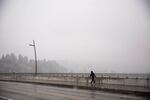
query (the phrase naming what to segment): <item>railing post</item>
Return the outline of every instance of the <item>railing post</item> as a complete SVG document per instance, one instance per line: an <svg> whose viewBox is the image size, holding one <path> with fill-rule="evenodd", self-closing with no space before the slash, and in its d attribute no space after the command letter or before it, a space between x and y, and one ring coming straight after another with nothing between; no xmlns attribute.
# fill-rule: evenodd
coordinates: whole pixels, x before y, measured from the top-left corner
<svg viewBox="0 0 150 100"><path fill-rule="evenodd" d="M99 82L99 87L101 84L101 78L99 76L98 80Z"/></svg>
<svg viewBox="0 0 150 100"><path fill-rule="evenodd" d="M17 80L16 73L15 74L15 80Z"/></svg>
<svg viewBox="0 0 150 100"><path fill-rule="evenodd" d="M89 82L88 81L88 76L87 76L86 81L86 83L87 87Z"/></svg>
<svg viewBox="0 0 150 100"><path fill-rule="evenodd" d="M78 76L77 74L76 79L76 84L78 87L78 80L79 82Z"/></svg>
<svg viewBox="0 0 150 100"><path fill-rule="evenodd" d="M103 74L101 77L101 84L103 84Z"/></svg>
<svg viewBox="0 0 150 100"><path fill-rule="evenodd" d="M149 81L150 79L148 77L147 79L147 87L149 87Z"/></svg>

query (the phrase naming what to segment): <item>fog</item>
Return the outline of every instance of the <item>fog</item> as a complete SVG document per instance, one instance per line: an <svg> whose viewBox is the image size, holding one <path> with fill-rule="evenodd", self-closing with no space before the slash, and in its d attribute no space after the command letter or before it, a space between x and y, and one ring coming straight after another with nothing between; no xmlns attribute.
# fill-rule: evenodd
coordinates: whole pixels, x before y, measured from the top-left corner
<svg viewBox="0 0 150 100"><path fill-rule="evenodd" d="M149 0L0 0L0 57L4 54L13 53L17 55L21 54L30 58L33 59L34 57L33 47L29 46L28 44L32 43L32 39L36 41L37 55L38 59L56 60L60 64L68 69L69 72L89 72L91 69L95 72L105 72L128 73L150 73L150 4Z"/></svg>

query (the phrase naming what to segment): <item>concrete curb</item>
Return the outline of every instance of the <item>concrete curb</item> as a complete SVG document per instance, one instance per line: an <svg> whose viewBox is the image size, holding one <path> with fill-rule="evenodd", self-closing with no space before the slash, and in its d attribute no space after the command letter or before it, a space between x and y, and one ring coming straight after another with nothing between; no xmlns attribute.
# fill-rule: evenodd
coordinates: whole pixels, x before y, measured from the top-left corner
<svg viewBox="0 0 150 100"><path fill-rule="evenodd" d="M117 89L102 88L93 87L81 86L76 86L67 84L63 84L49 83L40 82L30 81L24 81L20 80L22 81L18 80L4 80L0 79L0 81L14 82L25 83L36 84L43 85L47 85L61 87L71 88L75 88L87 90L95 90L107 92L114 93L126 94L133 95L141 96L145 97L150 98L150 92L138 91L125 90Z"/></svg>

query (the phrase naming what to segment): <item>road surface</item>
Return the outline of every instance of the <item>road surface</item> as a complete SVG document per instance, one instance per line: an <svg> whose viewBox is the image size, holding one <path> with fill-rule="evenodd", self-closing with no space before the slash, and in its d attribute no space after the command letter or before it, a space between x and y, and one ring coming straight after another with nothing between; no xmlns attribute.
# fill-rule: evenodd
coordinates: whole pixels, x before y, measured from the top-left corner
<svg viewBox="0 0 150 100"><path fill-rule="evenodd" d="M6 82L0 81L0 100L148 100L147 98L130 95L121 94L111 93L104 92L91 90L82 90L74 88L67 88L57 87L41 85L31 84L24 83L10 82Z"/></svg>

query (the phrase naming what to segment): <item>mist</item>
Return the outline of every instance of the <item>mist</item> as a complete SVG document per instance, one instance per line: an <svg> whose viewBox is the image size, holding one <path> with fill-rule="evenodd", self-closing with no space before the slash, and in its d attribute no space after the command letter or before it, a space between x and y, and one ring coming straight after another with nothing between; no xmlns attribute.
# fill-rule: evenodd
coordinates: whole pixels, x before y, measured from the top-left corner
<svg viewBox="0 0 150 100"><path fill-rule="evenodd" d="M33 59L29 59L27 58L29 57L20 55L16 56L16 55L12 53L13 54L10 54L2 55L2 58L0 58L0 73L35 73L35 61ZM38 64L37 73L62 73L67 72L67 68L66 70L63 66L60 66L57 62L53 60L53 61L42 59L44 60L38 60L37 62Z"/></svg>
<svg viewBox="0 0 150 100"><path fill-rule="evenodd" d="M32 43L32 40L35 40L38 60L42 59L51 60L55 60L61 65L67 68L68 72L89 72L92 70L97 73L101 72L128 73L150 73L150 4L149 0L83 0L0 0L0 55L13 53L16 55L20 54L26 56L30 59L34 59L34 55L33 48L28 44Z"/></svg>

